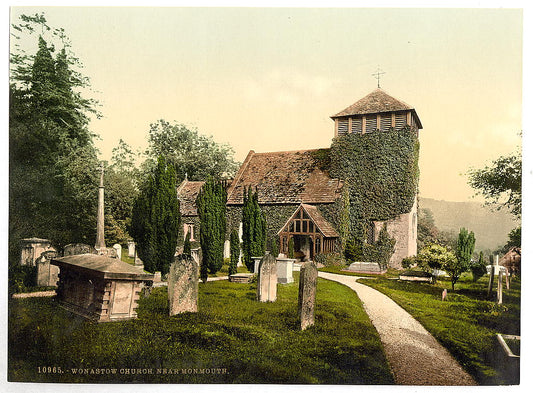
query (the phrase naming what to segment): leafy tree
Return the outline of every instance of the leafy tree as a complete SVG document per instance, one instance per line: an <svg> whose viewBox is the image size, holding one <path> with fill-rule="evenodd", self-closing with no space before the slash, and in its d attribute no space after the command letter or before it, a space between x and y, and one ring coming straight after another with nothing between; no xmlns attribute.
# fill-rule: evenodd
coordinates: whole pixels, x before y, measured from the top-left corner
<svg viewBox="0 0 533 393"><path fill-rule="evenodd" d="M520 226L510 231L509 235L508 233L508 239L509 239L505 245L500 249L498 251L499 253L504 254L508 252L511 248L516 247L521 247L521 226Z"/></svg>
<svg viewBox="0 0 533 393"><path fill-rule="evenodd" d="M240 243L239 236L236 230L232 229L230 236L230 262L228 274L232 275L237 273L237 266L239 261L240 255Z"/></svg>
<svg viewBox="0 0 533 393"><path fill-rule="evenodd" d="M197 130L181 124L172 124L164 120L160 120L150 125L149 136L149 147L146 153L149 157L147 165L160 155L165 156L170 164L174 165L179 182L187 176L189 180L205 180L210 176L214 178L231 178L239 166L233 159L234 151L229 145L216 143L212 138L199 134Z"/></svg>
<svg viewBox="0 0 533 393"><path fill-rule="evenodd" d="M187 255L191 255L191 245L190 236L190 232L187 232L187 234L184 241L183 252L183 254Z"/></svg>
<svg viewBox="0 0 533 393"><path fill-rule="evenodd" d="M154 171L147 180L136 199L133 206L131 233L137 244L138 255L143 260L146 270L150 272L160 271L163 275L168 272L176 251L178 231L180 222L179 204L176 193L176 179L174 168L166 163L165 159L161 156L158 160L158 164Z"/></svg>
<svg viewBox="0 0 533 393"><path fill-rule="evenodd" d="M475 246L475 237L473 232L469 232L465 228L461 228L460 232L458 236L457 245L455 254L456 258L443 266L443 270L447 272L450 276L453 290L455 284L458 280L461 274L469 270L471 265L471 261Z"/></svg>
<svg viewBox="0 0 533 393"><path fill-rule="evenodd" d="M197 197L196 203L200 220L200 243L202 251L202 264L204 267L204 271L214 274L220 270L223 264L224 252L224 246L226 223L226 202L227 198L226 187L223 182L215 180L210 176L202 187Z"/></svg>
<svg viewBox="0 0 533 393"><path fill-rule="evenodd" d="M243 228L243 233L242 237L243 243L243 251L244 261L249 271L253 271L254 264L251 258L254 257L260 257L264 255L266 247L266 219L259 205L257 192L253 193L251 188L249 188L244 190L243 214L242 218Z"/></svg>
<svg viewBox="0 0 533 393"><path fill-rule="evenodd" d="M522 180L522 158L520 153L516 153L505 156L502 156L492 162L492 164L481 169L472 169L468 171L468 184L486 199L487 203L495 206L499 209L507 206L516 217L521 217L522 197L522 190L521 186Z"/></svg>
<svg viewBox="0 0 533 393"><path fill-rule="evenodd" d="M396 240L390 236L387 230L387 225L385 224L378 235L378 239L375 245L373 245L374 251L374 257L370 260L379 264L381 269L383 270L387 268L391 257L394 252L394 248Z"/></svg>
<svg viewBox="0 0 533 393"><path fill-rule="evenodd" d="M122 244L126 244L131 237L129 230L131 223L132 210L134 201L138 193L139 175L139 171L135 166L135 156L130 147L121 138L117 147L113 148L111 160L111 164L105 169L105 209L106 213L105 220L105 225L106 241L111 244L117 243Z"/></svg>
<svg viewBox="0 0 533 393"><path fill-rule="evenodd" d="M20 238L35 236L49 238L57 248L72 242L93 242L95 235L98 179L96 149L93 143L93 135L88 129L90 113L99 117L96 101L83 98L81 92L90 87L88 79L75 70L82 64L70 51L70 43L63 30L48 27L44 14L31 16L22 15L20 24L12 24L12 35L15 49L10 53L9 152L10 197L9 209L10 257L17 256ZM34 34L40 30L36 54L28 54L17 42L22 36ZM49 45L47 41L56 43L61 48L54 57L56 45Z"/></svg>
<svg viewBox="0 0 533 393"><path fill-rule="evenodd" d="M487 264L484 258L483 252L481 252L480 251L478 260L476 262L472 263L470 269L472 273L473 281L475 282L477 281L487 273L486 266Z"/></svg>
<svg viewBox="0 0 533 393"><path fill-rule="evenodd" d="M419 267L428 272L433 274L437 270L444 270L446 266L451 266L456 258L453 252L449 251L447 248L442 246L438 244L429 244L417 255L416 260Z"/></svg>

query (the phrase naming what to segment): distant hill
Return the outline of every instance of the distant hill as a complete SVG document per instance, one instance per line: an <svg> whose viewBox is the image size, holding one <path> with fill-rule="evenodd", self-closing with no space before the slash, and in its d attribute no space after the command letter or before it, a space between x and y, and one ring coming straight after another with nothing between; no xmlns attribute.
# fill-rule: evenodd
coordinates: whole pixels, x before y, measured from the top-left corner
<svg viewBox="0 0 533 393"><path fill-rule="evenodd" d="M451 202L426 198L419 198L419 209L429 209L433 212L436 227L442 231L451 231L455 233L459 233L460 228L464 227L475 233L476 241L476 250L495 249L505 244L508 239L507 234L521 223L514 219L513 215L506 211L493 211L479 202Z"/></svg>

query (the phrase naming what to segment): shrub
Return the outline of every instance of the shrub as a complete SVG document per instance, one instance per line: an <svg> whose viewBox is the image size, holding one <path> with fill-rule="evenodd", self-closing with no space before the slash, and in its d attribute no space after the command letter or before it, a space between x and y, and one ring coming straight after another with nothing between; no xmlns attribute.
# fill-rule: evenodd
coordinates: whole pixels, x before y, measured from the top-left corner
<svg viewBox="0 0 533 393"><path fill-rule="evenodd" d="M346 261L341 257L343 256L339 253L323 253L316 255L314 259L315 261L316 262L321 264L327 267L332 266L346 266Z"/></svg>
<svg viewBox="0 0 533 393"><path fill-rule="evenodd" d="M18 293L27 291L31 287L35 286L36 278L36 267L32 266L24 265L14 265L10 267L8 274L9 274L9 293Z"/></svg>
<svg viewBox="0 0 533 393"><path fill-rule="evenodd" d="M480 252L479 257L479 259L475 262L471 264L470 269L472 274L473 280L475 283L477 281L487 273L486 268L486 263L484 259L483 252Z"/></svg>
<svg viewBox="0 0 533 393"><path fill-rule="evenodd" d="M403 259L401 263L403 269L409 269L417 264L417 260L416 256L411 256Z"/></svg>
<svg viewBox="0 0 533 393"><path fill-rule="evenodd" d="M288 245L288 258L294 258L294 240L292 236L289 240Z"/></svg>

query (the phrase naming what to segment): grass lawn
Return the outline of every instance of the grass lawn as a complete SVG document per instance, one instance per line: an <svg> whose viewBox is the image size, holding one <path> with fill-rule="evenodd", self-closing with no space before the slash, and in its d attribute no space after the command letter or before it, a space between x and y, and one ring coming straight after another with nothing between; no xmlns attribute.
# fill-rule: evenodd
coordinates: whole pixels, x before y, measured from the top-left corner
<svg viewBox="0 0 533 393"><path fill-rule="evenodd" d="M295 273L296 283L278 286L278 300L274 303L260 303L255 300L255 285L218 281L199 285L199 312L168 317L167 288L155 288L149 297L140 300L137 320L99 324L86 321L58 307L53 298L9 299L8 376L10 381L107 383L114 382L185 383L256 383L393 384L393 379L378 336L355 293L345 286L319 278L316 312L316 324L305 331L299 331L297 317L298 277ZM132 374L131 369L140 369L140 374Z"/></svg>
<svg viewBox="0 0 533 393"><path fill-rule="evenodd" d="M451 353L476 380L479 384L488 385L518 383L516 370L505 369L509 363L502 355L496 337L496 333L520 335L520 279L513 279L510 290L506 290L504 283L503 297L504 301L502 305L498 305L493 301L487 301L486 294L488 283L488 276L484 277L474 284L469 275L465 275L455 286L455 291L451 292L451 281L441 279L435 284L406 282L381 278L373 280L363 279L359 281L380 291L389 296L420 322L434 337L448 349ZM442 301L442 292L445 287L448 292L447 301Z"/></svg>

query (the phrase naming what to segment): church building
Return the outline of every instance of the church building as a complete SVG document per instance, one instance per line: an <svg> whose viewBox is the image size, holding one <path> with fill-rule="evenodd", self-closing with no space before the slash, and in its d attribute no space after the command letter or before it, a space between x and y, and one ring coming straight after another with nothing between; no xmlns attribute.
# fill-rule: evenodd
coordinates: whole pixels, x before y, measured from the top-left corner
<svg viewBox="0 0 533 393"><path fill-rule="evenodd" d="M345 179L341 176L333 177L321 158L329 149L317 149L259 153L250 151L227 189L227 239L232 228L241 228L243 197L244 190L250 187L258 192L258 200L267 221L267 236L278 241L280 252L287 255L289 239L293 238L296 258L303 260L313 260L317 254L340 252L340 239L342 230L339 226L339 217L342 213L343 200L343 188L347 187ZM368 134L378 132L389 132L402 129L412 133L417 137L422 125L414 108L378 88L353 104L331 117L334 122L334 140L353 134ZM393 217L372 218L365 241L371 244L377 241L379 232L386 225L386 230L395 241L394 252L389 263L390 267L399 268L404 257L416 255L417 229L417 194L409 203L409 208ZM192 240L198 239L199 221L195 201L203 183L185 180L177 189L185 234L190 231ZM357 160L356 156L349 159Z"/></svg>

